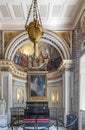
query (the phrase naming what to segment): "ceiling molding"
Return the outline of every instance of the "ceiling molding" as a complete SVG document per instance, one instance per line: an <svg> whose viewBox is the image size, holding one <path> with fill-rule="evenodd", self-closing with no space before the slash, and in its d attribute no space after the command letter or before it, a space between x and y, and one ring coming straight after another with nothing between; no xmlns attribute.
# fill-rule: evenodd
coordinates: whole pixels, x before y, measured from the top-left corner
<svg viewBox="0 0 85 130"><path fill-rule="evenodd" d="M38 4L40 12L40 14L42 21L43 27L44 29L57 30L73 30L78 20L81 13L85 6L85 1L83 0L67 0L69 1L63 0L44 0L42 1L38 0ZM32 0L4 0L0 0L0 19L1 29L4 30L24 30L24 26L26 21L27 15L29 11L29 8L31 4Z"/></svg>

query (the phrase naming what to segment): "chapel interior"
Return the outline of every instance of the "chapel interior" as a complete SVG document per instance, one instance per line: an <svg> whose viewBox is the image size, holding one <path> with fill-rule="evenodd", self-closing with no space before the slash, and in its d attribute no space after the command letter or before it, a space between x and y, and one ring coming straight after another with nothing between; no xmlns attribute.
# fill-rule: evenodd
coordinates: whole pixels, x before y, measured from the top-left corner
<svg viewBox="0 0 85 130"><path fill-rule="evenodd" d="M24 121L27 125L26 121L32 117L32 119L39 118L44 118L46 122L48 118L58 122L57 126L60 120L63 125L61 130L78 130L85 130L85 68L85 0L42 0L37 0L38 5L38 9L40 24L38 24L36 19L38 18L36 5L36 0L5 0L0 0L0 130L4 129L2 128L2 117L7 119L10 128L18 123L18 125ZM72 127L66 127L66 124L73 123L74 123ZM34 1L34 7L32 11L32 8L33 1ZM19 118L16 120L18 118L12 117L15 115ZM37 26L34 29L34 24ZM20 118L19 114L23 115ZM39 34L41 30L41 35ZM41 112L43 108L43 113ZM32 21L32 17L34 18Z"/></svg>

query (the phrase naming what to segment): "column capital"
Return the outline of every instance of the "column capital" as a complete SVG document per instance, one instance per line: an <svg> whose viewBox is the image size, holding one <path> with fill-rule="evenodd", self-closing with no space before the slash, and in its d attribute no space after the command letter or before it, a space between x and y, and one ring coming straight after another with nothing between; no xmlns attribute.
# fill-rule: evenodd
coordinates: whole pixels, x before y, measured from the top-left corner
<svg viewBox="0 0 85 130"><path fill-rule="evenodd" d="M71 71L74 65L74 61L72 60L63 60L58 70L59 71L63 71L61 72L66 71Z"/></svg>

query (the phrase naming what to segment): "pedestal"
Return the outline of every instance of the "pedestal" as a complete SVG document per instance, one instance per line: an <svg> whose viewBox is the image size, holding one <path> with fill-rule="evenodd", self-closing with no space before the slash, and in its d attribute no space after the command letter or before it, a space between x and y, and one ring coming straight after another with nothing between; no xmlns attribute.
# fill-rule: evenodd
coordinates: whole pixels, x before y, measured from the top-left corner
<svg viewBox="0 0 85 130"><path fill-rule="evenodd" d="M8 130L8 115L0 115L0 130Z"/></svg>
<svg viewBox="0 0 85 130"><path fill-rule="evenodd" d="M0 126L0 130L8 130L8 126L3 128L1 127Z"/></svg>

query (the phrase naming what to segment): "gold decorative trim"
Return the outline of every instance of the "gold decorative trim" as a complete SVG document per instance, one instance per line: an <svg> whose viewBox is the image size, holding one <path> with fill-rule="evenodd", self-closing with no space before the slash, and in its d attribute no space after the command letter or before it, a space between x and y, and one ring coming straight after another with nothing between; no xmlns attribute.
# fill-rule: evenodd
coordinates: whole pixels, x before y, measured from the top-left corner
<svg viewBox="0 0 85 130"><path fill-rule="evenodd" d="M12 61L6 60L3 61L2 59L0 62L1 71L9 71L14 75L17 77L17 76L21 78L26 79L27 75L28 74L17 69Z"/></svg>
<svg viewBox="0 0 85 130"><path fill-rule="evenodd" d="M0 70L3 71L7 71L13 74L14 77L22 79L27 79L27 75L36 75L34 74L40 75L38 74L42 75L46 74L47 78L47 81L56 79L60 79L62 75L62 72L66 70L71 70L72 69L74 64L72 63L75 63L71 60L63 60L63 61L59 68L57 68L59 69L53 72L43 71L31 71L25 72L21 71L18 69L17 68L14 63L15 62L13 62L9 60L0 60Z"/></svg>

